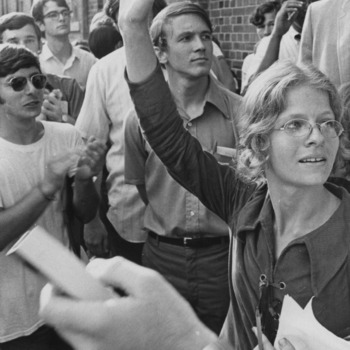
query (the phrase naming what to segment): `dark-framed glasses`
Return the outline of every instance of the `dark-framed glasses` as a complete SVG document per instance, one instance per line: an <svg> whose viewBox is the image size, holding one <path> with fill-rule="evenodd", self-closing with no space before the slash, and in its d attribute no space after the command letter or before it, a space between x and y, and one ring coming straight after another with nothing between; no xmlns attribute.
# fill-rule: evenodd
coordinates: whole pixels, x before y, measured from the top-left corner
<svg viewBox="0 0 350 350"><path fill-rule="evenodd" d="M309 136L316 125L322 134L325 138L334 138L338 137L343 133L344 129L342 125L338 121L334 120L329 120L322 123L315 123L313 126L308 120L302 119L293 119L286 122L282 127L273 130L283 131L287 134L293 137L302 137Z"/></svg>
<svg viewBox="0 0 350 350"><path fill-rule="evenodd" d="M13 78L9 81L8 85L11 86L14 91L18 92L24 90L29 80L33 86L37 89L43 89L45 86L47 79L45 75L43 74L35 74L29 77L19 76Z"/></svg>
<svg viewBox="0 0 350 350"><path fill-rule="evenodd" d="M60 12L56 11L53 11L48 13L44 15L44 18L47 18L53 20L58 20L61 15L64 19L65 19L71 16L72 11L68 10L64 10Z"/></svg>

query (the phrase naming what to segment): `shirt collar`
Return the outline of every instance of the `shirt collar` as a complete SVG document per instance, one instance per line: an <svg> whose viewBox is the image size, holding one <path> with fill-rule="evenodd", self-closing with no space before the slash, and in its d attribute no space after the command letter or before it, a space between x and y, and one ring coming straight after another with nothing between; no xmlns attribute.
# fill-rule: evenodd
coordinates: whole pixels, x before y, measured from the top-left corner
<svg viewBox="0 0 350 350"><path fill-rule="evenodd" d="M209 75L209 82L208 89L206 94L205 101L206 103L210 103L220 110L222 114L226 119L230 119L230 115L233 113L230 109L229 111L229 105L226 101L228 92L227 91L223 91L225 88L221 86L217 79L213 77L211 73Z"/></svg>
<svg viewBox="0 0 350 350"><path fill-rule="evenodd" d="M46 43L45 43L42 48L41 55L40 55L43 60L48 60L55 57L53 53L51 51ZM79 60L83 59L82 58L82 50L76 47L72 46L72 54L70 58L70 59L74 60L76 58Z"/></svg>
<svg viewBox="0 0 350 350"><path fill-rule="evenodd" d="M46 42L42 47L42 50L40 55L41 59L45 60L49 60L49 59L54 57L53 53L52 53L47 44Z"/></svg>

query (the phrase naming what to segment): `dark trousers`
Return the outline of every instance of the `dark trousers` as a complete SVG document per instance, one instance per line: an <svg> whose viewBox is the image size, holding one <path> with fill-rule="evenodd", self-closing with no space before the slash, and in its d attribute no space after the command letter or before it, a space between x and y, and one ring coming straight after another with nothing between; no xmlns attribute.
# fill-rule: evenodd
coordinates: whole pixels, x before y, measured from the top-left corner
<svg viewBox="0 0 350 350"><path fill-rule="evenodd" d="M29 336L20 337L11 341L3 343L0 343L0 350L73 350L73 348L69 345L61 338L58 335L51 327L43 326Z"/></svg>
<svg viewBox="0 0 350 350"><path fill-rule="evenodd" d="M174 245L158 241L149 237L144 246L143 253L143 265L157 271L163 275L191 305L199 318L203 323L217 334L219 334L227 314L229 305L228 268L229 244L228 242L216 244L208 247L194 248Z"/></svg>

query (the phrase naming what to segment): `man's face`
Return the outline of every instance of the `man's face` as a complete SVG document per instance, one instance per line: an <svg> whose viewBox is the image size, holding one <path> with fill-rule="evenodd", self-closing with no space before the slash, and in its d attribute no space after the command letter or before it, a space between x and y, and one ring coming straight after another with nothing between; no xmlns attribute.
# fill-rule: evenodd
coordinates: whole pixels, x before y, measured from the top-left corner
<svg viewBox="0 0 350 350"><path fill-rule="evenodd" d="M40 43L34 28L32 25L28 24L23 27L19 29L11 30L5 30L2 35L2 39L4 43L10 43L19 45L23 45L27 48L34 53L38 53L40 50Z"/></svg>
<svg viewBox="0 0 350 350"><path fill-rule="evenodd" d="M194 14L185 14L171 19L165 27L165 32L167 43L167 49L161 53L161 63L165 63L169 76L174 73L192 79L208 75L211 68L213 47L212 44L212 35L209 28L202 18Z"/></svg>
<svg viewBox="0 0 350 350"><path fill-rule="evenodd" d="M70 10L65 7L59 7L55 1L48 1L43 8L43 21L40 25L40 29L45 32L45 36L67 36L70 32Z"/></svg>
<svg viewBox="0 0 350 350"><path fill-rule="evenodd" d="M40 113L43 100L43 89L36 89L30 81L29 81L32 76L36 74L41 74L37 67L31 67L29 68L24 68L20 69L16 72L5 77L0 78L0 95L4 103L0 105L1 116L2 115L8 118L22 122L25 120L37 117ZM27 78L27 82L23 90L19 91L14 91L10 84L11 79L16 77L23 77Z"/></svg>

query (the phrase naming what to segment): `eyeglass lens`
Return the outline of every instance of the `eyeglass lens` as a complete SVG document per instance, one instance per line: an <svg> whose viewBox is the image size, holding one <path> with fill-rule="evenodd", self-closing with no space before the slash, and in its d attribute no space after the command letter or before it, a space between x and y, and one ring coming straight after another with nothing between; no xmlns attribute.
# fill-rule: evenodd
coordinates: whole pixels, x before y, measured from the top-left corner
<svg viewBox="0 0 350 350"><path fill-rule="evenodd" d="M10 85L13 89L13 90L17 92L23 90L27 84L28 80L28 78L24 77L15 77L10 81ZM41 74L32 75L29 79L33 85L36 89L42 89L45 87L46 81L46 76Z"/></svg>
<svg viewBox="0 0 350 350"><path fill-rule="evenodd" d="M64 10L60 12L55 11L53 12L48 13L43 17L47 17L53 19L57 19L61 16L60 15L64 18L66 18L70 17L71 13L71 11L69 10Z"/></svg>
<svg viewBox="0 0 350 350"><path fill-rule="evenodd" d="M307 120L301 120L291 120L285 124L283 129L289 134L296 136L305 136L310 133L313 127ZM334 138L341 135L343 129L340 123L334 120L330 120L320 124L316 124L315 127L318 127L322 134L327 137Z"/></svg>

